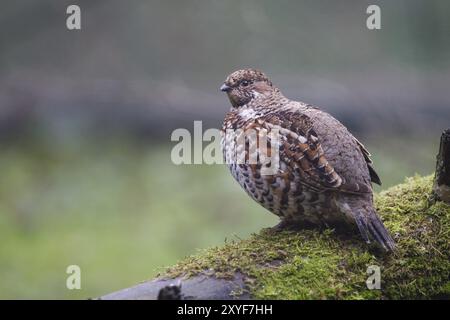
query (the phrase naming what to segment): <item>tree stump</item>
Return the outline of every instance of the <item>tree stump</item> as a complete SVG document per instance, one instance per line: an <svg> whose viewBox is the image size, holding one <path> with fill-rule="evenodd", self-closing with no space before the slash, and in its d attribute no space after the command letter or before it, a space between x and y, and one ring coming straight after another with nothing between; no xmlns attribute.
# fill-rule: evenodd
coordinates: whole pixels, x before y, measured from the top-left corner
<svg viewBox="0 0 450 320"><path fill-rule="evenodd" d="M439 152L437 156L437 161L435 177L433 189L434 196L436 200L443 201L450 204L450 129L448 129L443 132L441 137L440 144Z"/></svg>

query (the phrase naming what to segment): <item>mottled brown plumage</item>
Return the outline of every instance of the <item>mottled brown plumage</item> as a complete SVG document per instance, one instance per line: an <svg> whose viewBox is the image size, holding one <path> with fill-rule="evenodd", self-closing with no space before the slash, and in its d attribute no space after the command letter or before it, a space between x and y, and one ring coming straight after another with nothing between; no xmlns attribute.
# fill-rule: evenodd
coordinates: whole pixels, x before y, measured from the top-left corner
<svg viewBox="0 0 450 320"><path fill-rule="evenodd" d="M283 224L327 226L331 227L346 226L357 226L363 238L368 242L370 237L380 243L386 250L394 249L394 242L377 215L373 205L372 182L380 184L381 182L373 167L369 152L365 148L341 123L330 115L308 104L287 99L269 80L261 71L249 69L232 72L220 89L228 94L232 107L224 119L222 145L225 159L233 176L251 197L272 212L279 216ZM274 173L264 175L262 170L269 165L259 161L253 164L250 160L262 145L257 145L256 152L249 147L252 140L242 133L251 131L262 133L279 132L278 146L273 137L267 139L269 151L272 143L276 147L279 158L279 165ZM236 156L245 160L241 162L236 161Z"/></svg>

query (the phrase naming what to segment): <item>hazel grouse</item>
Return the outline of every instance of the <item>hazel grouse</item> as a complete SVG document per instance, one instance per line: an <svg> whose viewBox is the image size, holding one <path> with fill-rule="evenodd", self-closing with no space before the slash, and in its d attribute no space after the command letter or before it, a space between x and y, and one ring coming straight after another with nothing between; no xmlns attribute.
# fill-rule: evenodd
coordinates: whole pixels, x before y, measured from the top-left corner
<svg viewBox="0 0 450 320"><path fill-rule="evenodd" d="M222 147L225 160L233 176L251 197L267 209L281 218L280 227L292 225L300 226L357 227L366 243L374 239L386 250L394 250L394 242L374 209L372 183L382 184L373 167L369 152L341 123L329 114L309 104L290 100L283 95L262 72L254 69L237 70L229 75L220 89L227 93L232 106L225 118L222 129ZM262 174L264 163L249 163L250 158L247 138L244 146L239 147L236 134L229 134L239 129L244 132L248 130L265 131L270 138L270 131L277 129L280 139L277 145L279 164L277 171L272 174ZM245 159L240 164L235 160L236 152Z"/></svg>

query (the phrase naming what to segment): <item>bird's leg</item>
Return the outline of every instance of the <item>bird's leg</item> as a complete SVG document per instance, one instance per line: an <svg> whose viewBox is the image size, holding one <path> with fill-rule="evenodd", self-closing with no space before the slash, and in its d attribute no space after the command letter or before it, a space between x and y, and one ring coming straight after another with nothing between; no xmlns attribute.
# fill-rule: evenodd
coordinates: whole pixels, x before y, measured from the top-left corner
<svg viewBox="0 0 450 320"><path fill-rule="evenodd" d="M300 229L299 228L299 226L292 221L290 220L283 219L276 225L270 228L271 231L274 232L291 231Z"/></svg>
<svg viewBox="0 0 450 320"><path fill-rule="evenodd" d="M271 228L269 229L273 232L291 231L295 231L311 229L315 229L320 226L317 225L306 221L295 221L283 219L278 224Z"/></svg>
<svg viewBox="0 0 450 320"><path fill-rule="evenodd" d="M282 220L279 223L274 226L270 228L270 231L276 232L280 232L286 229L286 221Z"/></svg>

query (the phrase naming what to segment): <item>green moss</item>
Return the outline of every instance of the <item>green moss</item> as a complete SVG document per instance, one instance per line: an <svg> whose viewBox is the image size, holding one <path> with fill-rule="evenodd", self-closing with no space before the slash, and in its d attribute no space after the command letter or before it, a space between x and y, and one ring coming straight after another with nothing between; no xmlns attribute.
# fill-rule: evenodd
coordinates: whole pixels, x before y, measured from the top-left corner
<svg viewBox="0 0 450 320"><path fill-rule="evenodd" d="M201 273L225 278L232 277L236 271L244 274L249 289L255 298L268 299L398 299L450 297L450 258L449 254L450 234L450 206L443 203L431 203L428 196L431 192L432 176L408 178L406 182L381 193L375 197L377 209L397 243L397 251L392 254L383 254L375 247L369 247L360 239L359 235L349 236L337 234L333 231L303 230L295 232L274 233L269 229L265 229L245 240L227 242L224 246L203 250L196 255L189 257L167 270L164 275L168 277L189 276ZM366 288L367 267L371 265L377 265L381 267L382 290L370 290Z"/></svg>

